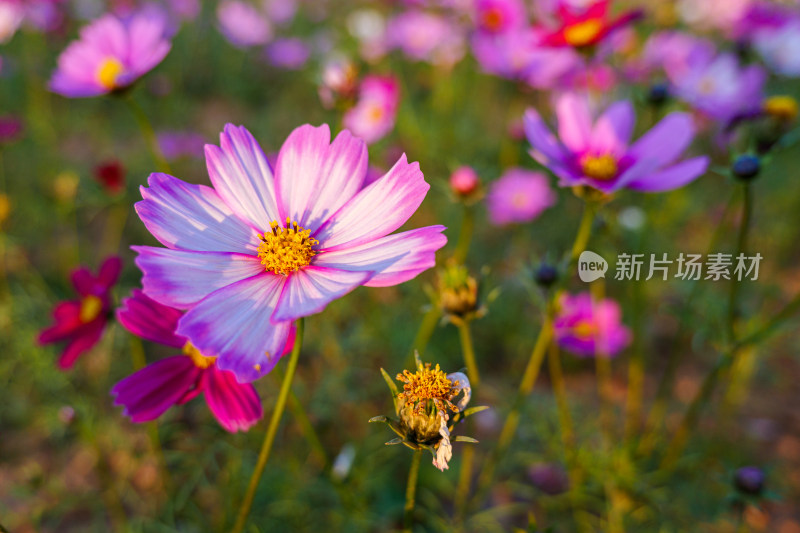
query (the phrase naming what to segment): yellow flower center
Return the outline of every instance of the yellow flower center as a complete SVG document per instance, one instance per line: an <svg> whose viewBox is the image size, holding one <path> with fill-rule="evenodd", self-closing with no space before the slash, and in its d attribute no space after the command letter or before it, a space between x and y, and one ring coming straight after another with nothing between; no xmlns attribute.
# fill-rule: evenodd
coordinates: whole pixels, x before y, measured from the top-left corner
<svg viewBox="0 0 800 533"><path fill-rule="evenodd" d="M582 159L581 164L582 170L585 175L591 178L601 181L610 180L616 176L618 172L618 167L617 160L609 154L599 156L586 156Z"/></svg>
<svg viewBox="0 0 800 533"><path fill-rule="evenodd" d="M790 122L794 120L798 114L798 102L790 96L780 95L770 97L765 100L762 107L765 113L781 121Z"/></svg>
<svg viewBox="0 0 800 533"><path fill-rule="evenodd" d="M589 321L580 321L572 328L573 334L580 339L585 340L589 340L595 337L597 330L597 326L593 322Z"/></svg>
<svg viewBox="0 0 800 533"><path fill-rule="evenodd" d="M485 11L483 15L483 26L492 31L498 31L501 29L503 22L503 14L499 8L490 8Z"/></svg>
<svg viewBox="0 0 800 533"><path fill-rule="evenodd" d="M90 295L83 298L81 302L79 314L79 320L83 323L87 323L96 319L100 314L103 308L103 302L98 296Z"/></svg>
<svg viewBox="0 0 800 533"><path fill-rule="evenodd" d="M598 19L589 19L571 25L564 28L563 33L565 41L572 46L577 47L585 46L594 43L603 30L603 22Z"/></svg>
<svg viewBox="0 0 800 533"><path fill-rule="evenodd" d="M123 64L117 59L113 57L108 57L102 62L97 70L96 77L98 82L106 89L111 90L117 88L117 83L120 76L124 70Z"/></svg>
<svg viewBox="0 0 800 533"><path fill-rule="evenodd" d="M382 107L378 105L375 105L370 107L368 114L369 119L374 123L377 123L383 120L384 116L384 111Z"/></svg>
<svg viewBox="0 0 800 533"><path fill-rule="evenodd" d="M187 341L182 350L183 354L190 357L195 366L201 369L205 369L213 365L217 357L211 357L203 355L200 351L189 342Z"/></svg>
<svg viewBox="0 0 800 533"><path fill-rule="evenodd" d="M418 365L417 370L413 375L409 370L404 370L403 374L398 374L395 379L404 382L403 391L397 396L410 405L415 405L417 413L424 414L428 401L432 401L437 408L442 412L446 407L452 410L457 410L450 401L454 396L454 384L440 368L438 364L432 370L429 362L424 365Z"/></svg>
<svg viewBox="0 0 800 533"><path fill-rule="evenodd" d="M258 245L257 252L266 271L277 274L286 275L308 265L317 252L312 248L320 242L310 236L310 231L299 226L287 216L286 227L280 226L278 222L274 221L270 223L271 231L259 236L262 242Z"/></svg>

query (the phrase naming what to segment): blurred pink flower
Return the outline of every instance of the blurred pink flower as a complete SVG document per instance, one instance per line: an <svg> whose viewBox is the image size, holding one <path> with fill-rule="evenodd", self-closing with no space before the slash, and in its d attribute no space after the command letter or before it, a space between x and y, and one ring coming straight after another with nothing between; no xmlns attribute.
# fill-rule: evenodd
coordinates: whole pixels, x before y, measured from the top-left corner
<svg viewBox="0 0 800 533"><path fill-rule="evenodd" d="M233 373L219 369L216 364L216 358L203 355L185 338L176 333L178 322L183 314L180 310L162 305L148 297L140 290L134 290L131 296L123 300L122 306L117 312L118 321L131 333L146 340L183 350L183 355L171 356L148 365L117 383L110 391L115 398L114 404L124 406L124 415L129 416L134 423L141 423L156 419L171 407L185 403L202 393L210 410L223 428L229 432L246 431L263 416L261 401L253 385L239 383ZM290 350L294 343L291 336L283 354Z"/></svg>
<svg viewBox="0 0 800 533"><path fill-rule="evenodd" d="M25 16L25 9L21 2L17 0L0 0L0 44L8 42L14 35L21 24Z"/></svg>
<svg viewBox="0 0 800 533"><path fill-rule="evenodd" d="M369 144L376 142L387 135L393 129L399 104L399 85L395 77L370 75L364 78L359 87L358 101L355 106L346 112L343 118L344 127L352 131L354 135L363 139Z"/></svg>
<svg viewBox="0 0 800 533"><path fill-rule="evenodd" d="M494 225L503 225L529 222L535 219L547 208L553 205L556 201L556 196L549 186L547 177L543 173L517 168L512 168L507 171L497 180L489 185L489 190L486 200L490 223Z"/></svg>
<svg viewBox="0 0 800 533"><path fill-rule="evenodd" d="M388 21L386 31L386 46L390 49L398 49L411 59L449 67L455 64L462 59L465 52L465 39L463 34L464 30L453 22L441 16L418 10L410 10L396 16Z"/></svg>
<svg viewBox="0 0 800 533"><path fill-rule="evenodd" d="M558 345L578 356L587 357L614 357L631 343L631 332L621 323L621 307L614 301L609 299L593 302L591 295L586 292L574 295L562 294L557 301L557 312L553 322L554 337Z"/></svg>
<svg viewBox="0 0 800 533"><path fill-rule="evenodd" d="M165 18L142 15L135 15L128 19L121 20L112 15L107 14L82 29L79 40L69 45L59 58L58 67L50 81L50 90L67 97L87 97L100 95L128 87L163 60L172 45L164 38Z"/></svg>
<svg viewBox="0 0 800 533"><path fill-rule="evenodd" d="M57 304L53 312L55 324L41 331L38 338L40 345L66 341L66 345L58 361L59 368L63 370L71 368L79 356L91 349L100 340L111 315L111 287L117 282L123 262L116 256L106 259L100 267L97 276L92 275L86 267L80 267L72 272L71 281L80 298L79 300L64 301Z"/></svg>
<svg viewBox="0 0 800 533"><path fill-rule="evenodd" d="M189 131L162 131L157 134L157 139L160 150L166 159L173 160L183 157L203 157L205 141L203 136L197 133Z"/></svg>
<svg viewBox="0 0 800 533"><path fill-rule="evenodd" d="M479 32L483 32L491 34L498 34L521 29L527 25L527 15L524 3L520 0L476 0L474 17L475 25Z"/></svg>
<svg viewBox="0 0 800 533"><path fill-rule="evenodd" d="M272 38L272 29L270 24L263 12L257 9L250 3L239 0L224 0L217 7L216 13L220 32L234 46L242 48L264 45Z"/></svg>
<svg viewBox="0 0 800 533"><path fill-rule="evenodd" d="M274 41L267 46L266 51L266 56L268 60L273 66L289 70L297 70L302 68L309 59L311 52L310 46L303 40L296 38L282 38Z"/></svg>
<svg viewBox="0 0 800 533"><path fill-rule="evenodd" d="M478 175L472 167L466 166L461 166L452 173L449 180L450 188L457 196L464 197L470 196L473 193L480 187L480 181Z"/></svg>
<svg viewBox="0 0 800 533"><path fill-rule="evenodd" d="M686 113L670 113L634 143L630 144L635 122L634 108L628 100L613 103L594 122L586 98L568 92L556 100L555 108L558 121L558 138L554 137L537 111L529 108L524 117L527 137L532 146L531 155L559 178L561 186L571 187L584 185L609 193L625 188L648 192L666 191L680 187L692 181L704 173L710 158L703 156L677 162L695 136L692 118Z"/></svg>
<svg viewBox="0 0 800 533"><path fill-rule="evenodd" d="M0 144L12 142L16 140L21 136L23 129L23 124L20 117L12 115L0 116Z"/></svg>

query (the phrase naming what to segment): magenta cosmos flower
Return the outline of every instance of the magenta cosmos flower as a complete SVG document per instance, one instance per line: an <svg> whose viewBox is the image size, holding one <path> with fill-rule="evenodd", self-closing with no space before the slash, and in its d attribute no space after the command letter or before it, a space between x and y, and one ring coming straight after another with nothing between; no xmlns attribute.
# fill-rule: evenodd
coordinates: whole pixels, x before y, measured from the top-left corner
<svg viewBox="0 0 800 533"><path fill-rule="evenodd" d="M331 144L329 126L301 126L291 133L279 152L274 172L255 139L245 128L227 125L221 135L220 146L206 145L206 159L213 188L187 183L162 173L152 174L135 209L151 233L168 248L134 247L143 276L143 291L159 303L188 311L178 322L176 333L186 338L203 354L218 356L217 367L234 372L240 381L251 381L270 371L282 352L293 320L322 311L331 302L361 285L377 287L394 285L409 280L435 264L435 252L446 243L442 226L431 226L391 235L417 210L429 188L417 163L408 163L405 154L386 174L364 187L368 164L366 144L343 130Z"/></svg>
<svg viewBox="0 0 800 533"><path fill-rule="evenodd" d="M489 192L486 200L490 223L494 225L503 225L528 222L538 217L541 212L555 203L556 199L555 195L550 189L547 178L544 174L519 168L511 168L502 177L490 185Z"/></svg>
<svg viewBox="0 0 800 533"><path fill-rule="evenodd" d="M631 341L631 332L621 323L621 310L617 303L609 299L593 302L590 293L581 293L576 295L562 294L557 301L557 313L553 322L555 341L563 348L579 356L589 357L598 355L609 357L614 356L627 347Z"/></svg>
<svg viewBox="0 0 800 533"><path fill-rule="evenodd" d="M691 117L685 113L671 113L631 145L630 140L635 121L633 106L627 100L614 103L593 123L587 100L569 93L558 98L555 106L558 123L558 139L553 136L537 111L529 108L524 117L526 135L532 146L531 155L539 162L550 169L559 179L562 186L575 186L584 185L609 193L625 188L648 192L666 191L685 185L703 174L710 160L704 156L676 162L694 138L694 129Z"/></svg>
<svg viewBox="0 0 800 533"><path fill-rule="evenodd" d="M182 315L182 311L162 305L148 297L141 290L134 290L131 297L124 299L117 315L119 322L130 332L144 339L183 350L183 355L168 357L145 367L117 383L111 390L115 405L125 406L124 412L133 422L140 423L156 419L172 406L186 403L202 392L209 408L222 427L231 432L246 431L262 417L263 411L259 397L253 385L239 383L233 373L219 369L216 364L216 358L205 356L183 337L176 334L178 322Z"/></svg>
<svg viewBox="0 0 800 533"><path fill-rule="evenodd" d="M96 277L87 268L81 267L72 272L71 281L81 299L61 302L56 305L53 314L55 324L41 331L38 340L40 344L63 342L67 343L58 361L58 366L64 370L71 368L79 356L91 349L100 339L111 315L111 302L110 289L117 282L122 263L118 257L110 257L103 262Z"/></svg>
<svg viewBox="0 0 800 533"><path fill-rule="evenodd" d="M343 118L344 126L369 144L376 142L390 133L394 126L399 104L399 85L396 79L390 76L371 76L364 77L359 87L358 101L355 106L346 112Z"/></svg>
<svg viewBox="0 0 800 533"><path fill-rule="evenodd" d="M147 15L135 15L123 21L108 13L81 30L79 40L69 45L59 58L58 67L49 84L52 91L67 97L90 97L104 94L127 87L162 61L172 46L164 37L166 20L162 17Z"/></svg>

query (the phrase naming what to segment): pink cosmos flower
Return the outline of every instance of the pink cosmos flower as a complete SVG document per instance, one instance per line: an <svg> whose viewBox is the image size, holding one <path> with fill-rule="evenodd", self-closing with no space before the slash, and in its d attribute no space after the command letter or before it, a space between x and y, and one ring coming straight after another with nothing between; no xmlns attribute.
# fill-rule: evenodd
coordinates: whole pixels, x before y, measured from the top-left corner
<svg viewBox="0 0 800 533"><path fill-rule="evenodd" d="M237 0L225 0L218 5L216 12L220 31L227 40L233 45L240 48L244 48L266 44L272 37L272 27L263 13L248 2Z"/></svg>
<svg viewBox="0 0 800 533"><path fill-rule="evenodd" d="M435 252L446 243L442 226L430 226L392 235L417 210L429 188L417 163L408 163L405 154L385 175L364 187L368 164L366 144L345 130L331 143L329 126L302 126L293 131L280 149L274 172L255 139L245 128L227 125L220 137L220 146L206 145L206 159L213 188L186 183L166 174L152 173L135 209L147 228L166 248L134 247L143 276L143 292L160 303L189 312L179 319L176 334L186 338L203 354L218 356L217 367L234 372L240 381L249 382L269 372L282 352L293 320L323 311L327 304L360 286L391 286L411 279L435 264Z"/></svg>
<svg viewBox="0 0 800 533"><path fill-rule="evenodd" d="M396 16L388 21L386 31L386 44L389 49L399 49L409 58L447 67L452 66L462 59L465 51L465 41L462 29L454 23L444 17L418 10L410 10Z"/></svg>
<svg viewBox="0 0 800 533"><path fill-rule="evenodd" d="M17 0L0 0L0 44L8 42L14 35L25 17L25 9L21 2Z"/></svg>
<svg viewBox="0 0 800 533"><path fill-rule="evenodd" d="M553 323L555 341L563 348L579 356L588 357L598 356L613 357L628 346L631 341L631 333L621 322L621 309L615 301L609 299L593 302L590 293L582 293L575 295L563 294L559 297L557 314Z"/></svg>
<svg viewBox="0 0 800 533"><path fill-rule="evenodd" d="M231 432L246 431L262 417L263 413L259 397L252 384L240 384L233 373L219 369L216 364L216 358L203 355L187 339L176 334L178 322L183 314L180 310L162 305L148 297L140 290L134 290L131 297L124 299L116 314L119 322L130 332L144 339L183 350L183 355L171 356L148 365L117 383L111 390L115 405L125 406L124 414L134 422L139 423L156 419L173 405L180 405L203 393L209 408L222 427Z"/></svg>
<svg viewBox="0 0 800 533"><path fill-rule="evenodd" d="M122 264L118 257L110 257L103 262L96 276L92 275L87 268L81 267L72 272L71 281L81 299L61 302L57 304L53 312L55 324L41 331L37 341L41 344L47 344L66 341L67 344L58 361L59 368L63 370L70 369L80 355L88 351L99 341L111 315L111 288L117 281Z"/></svg>
<svg viewBox="0 0 800 533"><path fill-rule="evenodd" d="M474 16L477 29L481 32L493 34L505 33L509 31L518 30L527 25L527 16L524 3L520 0L477 0L475 3L475 11Z"/></svg>
<svg viewBox="0 0 800 533"><path fill-rule="evenodd" d="M344 127L352 131L354 135L361 138L369 144L376 142L388 134L394 127L399 101L399 84L395 78L388 76L384 77L371 75L364 78L360 85L357 104L345 113L343 120Z"/></svg>
<svg viewBox="0 0 800 533"><path fill-rule="evenodd" d="M127 87L162 61L170 49L171 43L164 38L166 20L162 17L135 15L123 21L108 13L81 30L79 40L69 45L59 58L58 67L50 81L50 90L67 97L87 97L101 95Z"/></svg>
<svg viewBox="0 0 800 533"><path fill-rule="evenodd" d="M557 99L555 107L558 120L558 139L553 136L537 111L529 108L524 117L526 134L532 146L531 155L559 178L561 186L585 185L609 193L625 188L648 192L666 191L685 185L704 173L710 160L704 156L676 162L692 141L694 133L691 117L685 113L670 113L637 141L630 145L635 119L633 107L629 101L622 101L612 104L593 123L587 100L569 92Z"/></svg>
<svg viewBox="0 0 800 533"><path fill-rule="evenodd" d="M486 199L490 222L494 225L505 225L515 223L523 223L531 221L540 215L542 211L555 203L556 197L549 187L547 178L544 174L519 168L512 168L505 172L502 177L489 186L489 192Z"/></svg>

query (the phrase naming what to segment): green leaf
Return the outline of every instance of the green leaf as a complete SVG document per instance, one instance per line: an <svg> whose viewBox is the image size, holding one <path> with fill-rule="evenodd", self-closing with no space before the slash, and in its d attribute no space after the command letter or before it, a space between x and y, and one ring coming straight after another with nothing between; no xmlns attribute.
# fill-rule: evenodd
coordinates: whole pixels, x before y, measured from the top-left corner
<svg viewBox="0 0 800 533"><path fill-rule="evenodd" d="M490 406L475 406L465 410L463 413L463 417L465 418L490 408L488 407Z"/></svg>
<svg viewBox="0 0 800 533"><path fill-rule="evenodd" d="M371 423L376 422L383 422L388 423L387 419L384 415L380 415L378 416L373 417L367 422Z"/></svg>
<svg viewBox="0 0 800 533"><path fill-rule="evenodd" d="M455 438L455 442L480 443L479 442L479 441L473 438L465 436L458 436Z"/></svg>
<svg viewBox="0 0 800 533"><path fill-rule="evenodd" d="M394 381L386 371L382 367L380 370L383 377L392 394L392 399L395 412L399 414L398 411L398 400L397 398L399 393L396 385Z"/></svg>
<svg viewBox="0 0 800 533"><path fill-rule="evenodd" d="M387 445L394 445L401 444L403 441L403 439L398 437L398 438L393 439L385 443Z"/></svg>

